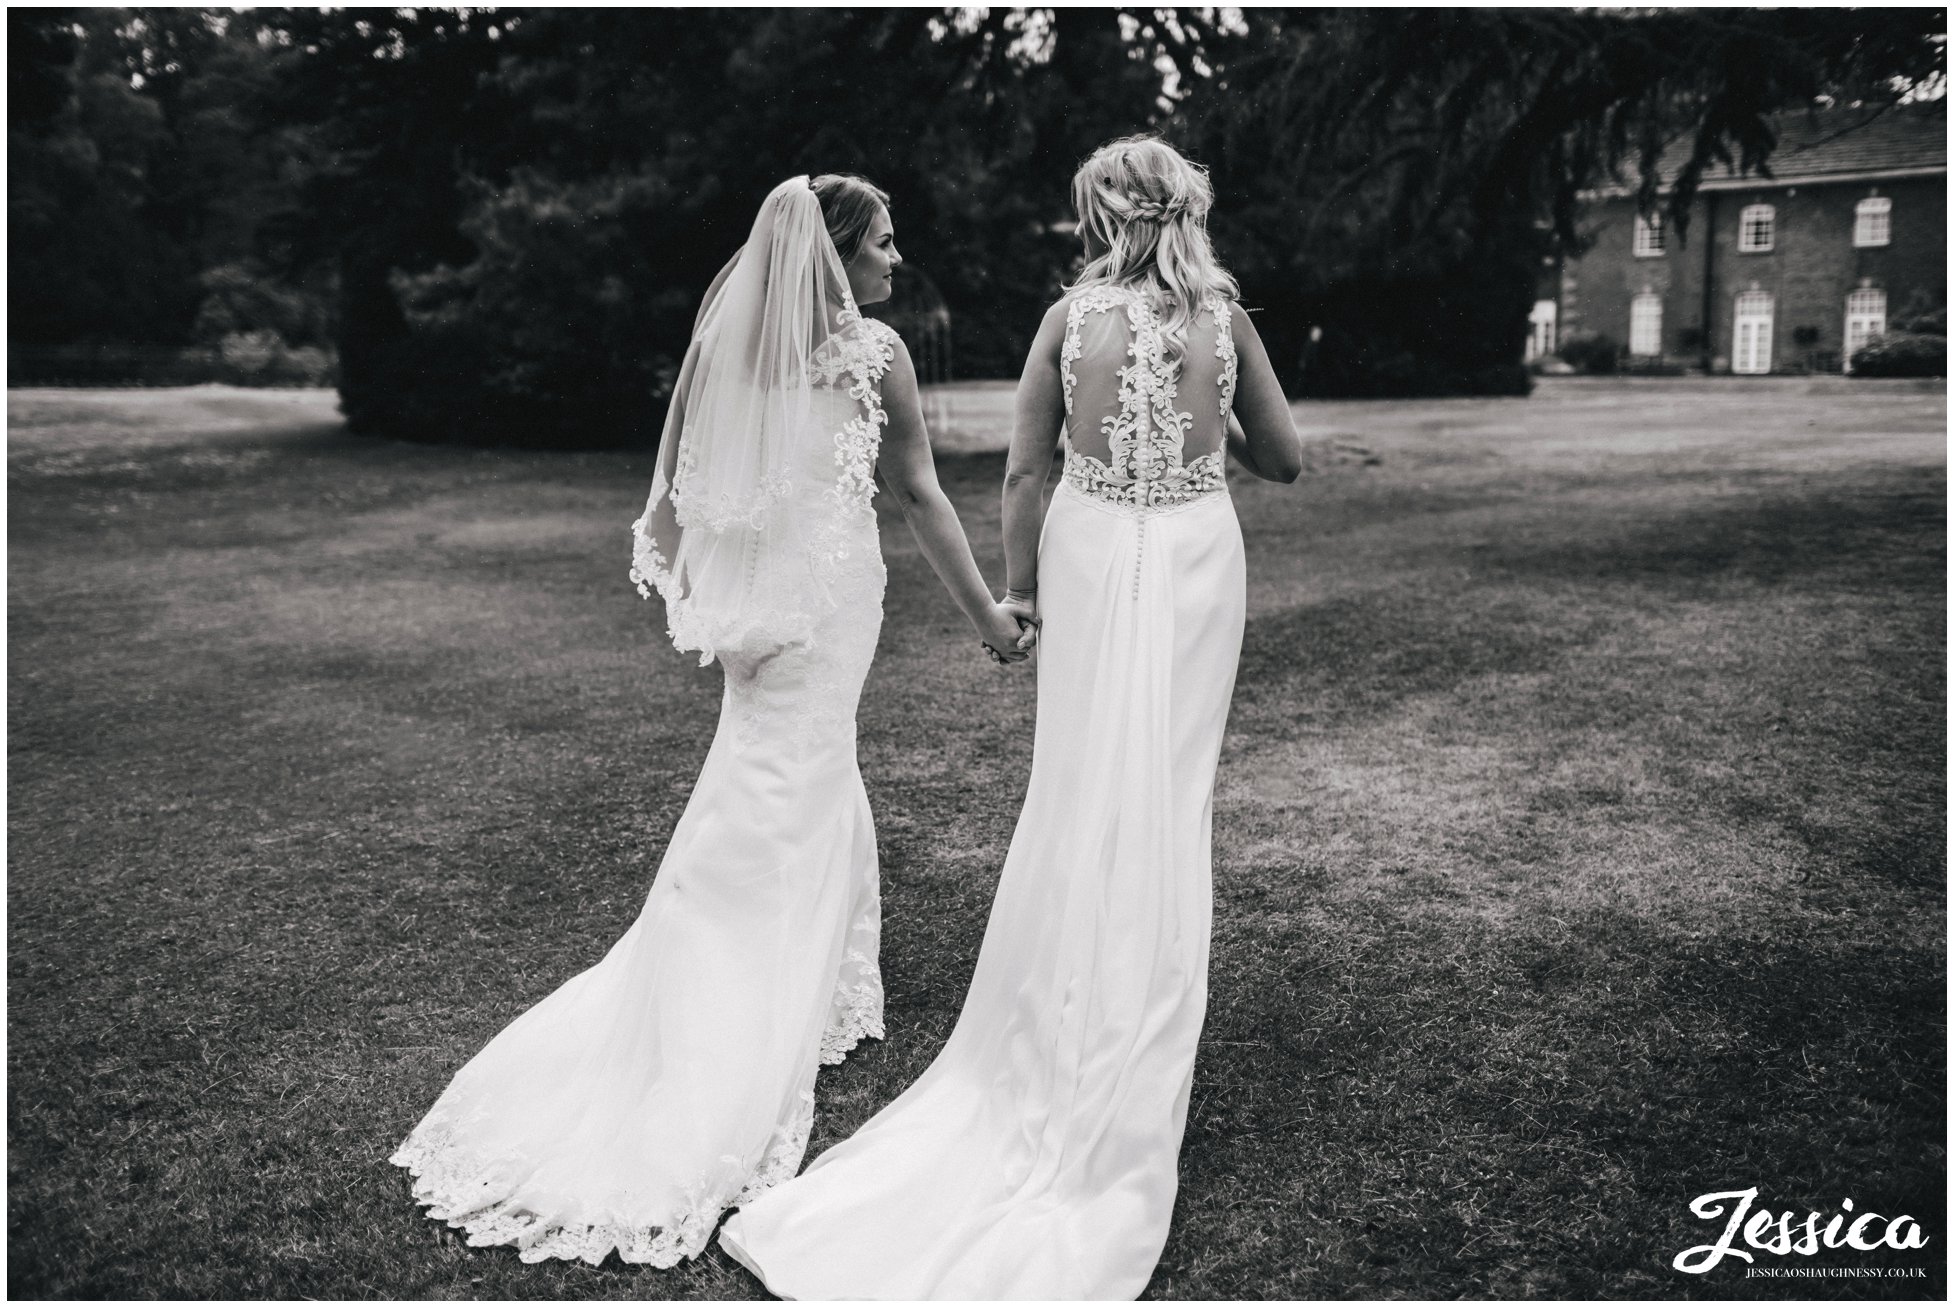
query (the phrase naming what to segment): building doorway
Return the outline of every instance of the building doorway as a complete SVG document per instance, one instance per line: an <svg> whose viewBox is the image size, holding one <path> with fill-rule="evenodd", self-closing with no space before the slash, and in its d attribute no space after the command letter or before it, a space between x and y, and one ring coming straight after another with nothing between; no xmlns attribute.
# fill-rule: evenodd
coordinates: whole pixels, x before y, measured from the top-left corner
<svg viewBox="0 0 1954 1308"><path fill-rule="evenodd" d="M1629 340L1630 355L1642 357L1659 357L1662 353L1662 298L1651 291L1636 295L1631 304Z"/></svg>
<svg viewBox="0 0 1954 1308"><path fill-rule="evenodd" d="M1769 292L1748 291L1738 295L1735 300L1732 364L1733 373L1750 375L1771 373L1774 317L1774 298Z"/></svg>
<svg viewBox="0 0 1954 1308"><path fill-rule="evenodd" d="M1883 335L1886 329L1886 294L1881 288L1861 288L1850 293L1847 300L1844 333L1844 371L1850 372L1852 356L1876 338Z"/></svg>
<svg viewBox="0 0 1954 1308"><path fill-rule="evenodd" d="M1525 360L1530 362L1553 354L1557 347L1557 301L1552 299L1541 299L1536 301L1529 316L1529 331L1525 352Z"/></svg>

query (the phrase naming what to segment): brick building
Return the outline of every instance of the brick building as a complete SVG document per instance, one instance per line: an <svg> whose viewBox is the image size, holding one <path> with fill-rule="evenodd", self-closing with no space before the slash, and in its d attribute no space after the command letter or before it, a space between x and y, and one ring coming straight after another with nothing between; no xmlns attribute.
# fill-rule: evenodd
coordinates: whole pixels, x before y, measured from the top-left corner
<svg viewBox="0 0 1954 1308"><path fill-rule="evenodd" d="M1946 103L1936 102L1885 111L1840 110L1782 115L1769 179L1720 167L1705 173L1683 240L1664 230L1661 219L1640 217L1631 194L1618 189L1593 196L1584 219L1594 245L1560 268L1558 295L1536 304L1528 354L1545 353L1577 333L1606 335L1623 347L1629 367L1668 363L1743 374L1842 370L1856 349L1897 321L1946 305ZM1675 165L1665 160L1664 177L1674 176Z"/></svg>

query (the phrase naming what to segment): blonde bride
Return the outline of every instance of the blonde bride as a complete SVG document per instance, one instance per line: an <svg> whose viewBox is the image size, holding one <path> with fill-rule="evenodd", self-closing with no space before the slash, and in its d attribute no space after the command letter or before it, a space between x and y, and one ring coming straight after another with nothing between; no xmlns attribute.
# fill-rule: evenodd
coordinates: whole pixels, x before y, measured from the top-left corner
<svg viewBox="0 0 1954 1308"><path fill-rule="evenodd" d="M1245 623L1245 557L1223 467L1229 450L1251 475L1293 481L1302 458L1289 409L1232 280L1214 259L1204 225L1212 196L1205 174L1156 137L1112 142L1079 168L1072 191L1088 260L1081 278L1046 316L1025 365L1003 501L1010 599L1033 604L1041 619L1033 773L965 1004L947 1045L914 1085L799 1177L741 1206L721 1231L720 1243L779 1295L799 1299L1103 1299L1136 1297L1147 1283L1166 1239L1177 1187L1177 1159L1205 1005L1211 902L1211 794ZM1063 478L1044 513L1041 492L1061 433L1067 441Z"/></svg>

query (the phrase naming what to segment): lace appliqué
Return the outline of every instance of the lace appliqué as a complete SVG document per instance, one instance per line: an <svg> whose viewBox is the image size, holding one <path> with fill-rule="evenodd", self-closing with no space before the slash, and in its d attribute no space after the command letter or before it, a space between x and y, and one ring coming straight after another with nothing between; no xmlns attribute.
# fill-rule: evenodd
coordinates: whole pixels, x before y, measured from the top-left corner
<svg viewBox="0 0 1954 1308"><path fill-rule="evenodd" d="M696 475L696 453L682 442L669 495L680 526L722 532L737 526L757 531L763 529L768 513L793 492L793 480L781 473L762 478L753 496L738 496L728 493L708 498L693 493L689 486Z"/></svg>
<svg viewBox="0 0 1954 1308"><path fill-rule="evenodd" d="M863 1038L884 1039L883 1006L883 989L878 964L862 949L848 951L844 970L855 968L857 979L852 983L838 983L835 999L840 1011L834 1014L821 1040L820 1061L823 1065L839 1065Z"/></svg>
<svg viewBox="0 0 1954 1308"><path fill-rule="evenodd" d="M1207 454L1158 478L1141 481L1116 477L1102 460L1068 451L1064 464L1064 480L1074 488L1097 501L1135 509L1158 509L1182 505L1226 490L1226 482L1222 450Z"/></svg>
<svg viewBox="0 0 1954 1308"><path fill-rule="evenodd" d="M813 384L832 388L846 375L858 412L834 434L835 483L825 492L832 512L813 528L812 564L823 581L833 583L857 551L864 523L873 532L874 470L886 413L881 404L878 385L892 363L899 335L884 323L862 318L851 302L839 312L837 330L816 352L811 362ZM677 649L699 649L701 667L717 657L709 627L686 598L668 559L656 546L650 532L650 505L632 525L633 555L629 577L643 597L661 596L667 605L667 630ZM794 491L792 480L781 474L764 478L755 496L703 504L684 490L693 464L691 452L682 441L672 484L665 492L681 525L719 531L738 526L761 531L767 514ZM804 636L805 614L776 614L783 644Z"/></svg>
<svg viewBox="0 0 1954 1308"><path fill-rule="evenodd" d="M655 589L662 594L673 582L670 561L657 548L650 535L650 513L648 511L630 525L633 536L633 559L629 577L643 598L651 598Z"/></svg>
<svg viewBox="0 0 1954 1308"><path fill-rule="evenodd" d="M388 1160L410 1171L414 1201L428 1207L427 1216L464 1232L471 1247L514 1246L525 1264L554 1259L579 1259L595 1266L614 1250L624 1262L666 1268L700 1253L730 1198L716 1203L703 1194L669 1223L641 1227L607 1224L569 1225L551 1223L509 1198L489 1198L502 1190L497 1170L485 1160L469 1154L456 1143L452 1126L422 1124Z"/></svg>
<svg viewBox="0 0 1954 1308"><path fill-rule="evenodd" d="M1087 289L1074 298L1067 311L1067 324L1060 355L1060 368L1065 411L1069 418L1073 410L1073 400L1076 378L1071 365L1081 356L1083 347L1078 331L1085 313L1103 311L1124 303L1125 294L1117 288L1109 286L1095 286Z"/></svg>
<svg viewBox="0 0 1954 1308"><path fill-rule="evenodd" d="M410 1171L414 1201L428 1207L427 1216L464 1232L471 1247L514 1246L525 1264L553 1259L580 1260L596 1266L615 1250L622 1262L667 1269L702 1252L721 1215L796 1175L810 1136L816 1100L812 1088L799 1091L787 1118L775 1128L757 1164L737 1184L699 1182L693 1186L682 1211L668 1223L639 1227L618 1224L554 1225L509 1198L489 1198L499 1192L498 1169L459 1146L451 1123L432 1120L417 1128L388 1161ZM837 997L848 1001L839 1020L831 1023L820 1044L821 1064L839 1064L863 1037L883 1037L880 977L874 961L860 951L850 951L847 961L860 967L860 982L838 988ZM727 1175L738 1176L743 1171L739 1157L726 1154Z"/></svg>
<svg viewBox="0 0 1954 1308"><path fill-rule="evenodd" d="M1215 353L1221 364L1219 410L1220 416L1225 425L1231 414L1238 375L1237 353L1232 333L1232 311L1227 300L1217 294L1211 300L1210 307L1215 319L1217 334Z"/></svg>
<svg viewBox="0 0 1954 1308"><path fill-rule="evenodd" d="M1067 451L1063 473L1068 484L1097 501L1155 510L1225 491L1225 451L1217 450L1183 464L1184 438L1194 416L1176 408L1179 365L1167 359L1157 316L1144 296L1124 288L1101 286L1082 292L1068 309L1066 335L1059 359L1067 413L1071 415L1074 378L1071 365L1081 354L1079 331L1084 314L1124 306L1132 332L1128 352L1133 361L1118 371L1120 412L1102 420L1111 462L1072 450ZM1217 356L1222 359L1221 402L1224 420L1231 408L1235 373L1235 357L1227 302L1217 295L1207 304L1217 322Z"/></svg>
<svg viewBox="0 0 1954 1308"><path fill-rule="evenodd" d="M486 1198L502 1190L497 1169L457 1146L452 1125L420 1126L388 1160L413 1175L413 1199L428 1208L427 1216L465 1232L470 1247L514 1246L525 1264L553 1259L580 1260L596 1266L615 1250L622 1262L666 1268L702 1252L722 1213L795 1175L810 1137L814 1106L813 1090L800 1090L788 1118L775 1129L758 1163L738 1183L713 1185L703 1179L692 1187L679 1214L667 1223L642 1227L603 1223L580 1225L553 1224L509 1198ZM741 1175L740 1158L722 1157L730 1175Z"/></svg>
<svg viewBox="0 0 1954 1308"><path fill-rule="evenodd" d="M768 690L771 681L740 661L724 662L726 667L726 714L739 744L750 748L768 743L804 750L837 739L845 739L852 750L856 729L853 700L843 692L852 673L834 659L817 657L809 661L806 684L796 689L785 704ZM799 651L791 651L778 657L799 657Z"/></svg>
<svg viewBox="0 0 1954 1308"><path fill-rule="evenodd" d="M699 666L709 665L717 655L709 628L692 604L686 603L669 561L654 543L649 530L650 511L631 524L633 536L633 557L629 578L642 596L649 600L655 593L665 600L667 612L667 631L676 648L700 650Z"/></svg>
<svg viewBox="0 0 1954 1308"><path fill-rule="evenodd" d="M816 385L835 387L845 374L849 379L848 390L859 412L835 434L836 483L826 492L836 514L824 525L817 540L817 561L825 578L831 580L852 553L854 527L873 516L874 470L878 455L881 430L888 418L880 399L879 384L893 361L898 335L884 323L861 318L851 309L842 312L842 329L825 343L814 359Z"/></svg>
<svg viewBox="0 0 1954 1308"><path fill-rule="evenodd" d="M777 1127L759 1166L726 1207L736 1207L747 1203L793 1176L797 1172L811 1134L815 1097L811 1089L799 1092L793 1113L785 1123Z"/></svg>

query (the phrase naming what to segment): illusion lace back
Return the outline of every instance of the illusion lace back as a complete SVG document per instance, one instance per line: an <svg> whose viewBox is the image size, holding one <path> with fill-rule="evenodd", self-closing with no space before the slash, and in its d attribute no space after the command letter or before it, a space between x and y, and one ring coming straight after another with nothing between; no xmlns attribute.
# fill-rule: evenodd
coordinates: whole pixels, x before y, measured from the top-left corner
<svg viewBox="0 0 1954 1308"><path fill-rule="evenodd" d="M819 553L832 605L808 640L760 657L721 650L726 682L718 731L637 921L600 961L514 1020L459 1072L391 1160L413 1172L415 1198L477 1245L515 1244L523 1261L574 1257L598 1264L614 1249L625 1262L669 1266L702 1250L723 1209L793 1175L808 1141L818 1065L839 1062L863 1036L882 1036L877 859L870 814L856 758L855 711L880 630L885 575L870 498L881 425L880 381L893 356L894 332L850 313L816 355L815 416L834 434L791 472L781 494L806 500L808 520L826 522Z"/></svg>
<svg viewBox="0 0 1954 1308"><path fill-rule="evenodd" d="M1232 406L1237 364L1227 303L1216 296L1188 327L1185 348L1172 358L1158 314L1143 295L1121 287L1096 286L1078 293L1069 305L1060 363L1067 418L1066 482L1111 504L1159 508L1224 491L1223 462L1227 417ZM1073 367L1081 359L1102 360L1122 349L1130 361L1116 369Z"/></svg>
<svg viewBox="0 0 1954 1308"><path fill-rule="evenodd" d="M1230 305L1215 300L1197 317L1176 357L1151 306L1124 289L1092 288L1072 299L1061 360L1071 448L1044 524L1039 556L1038 712L1032 774L967 998L948 1043L917 1083L799 1177L740 1207L721 1231L721 1243L778 1294L798 1299L1099 1299L1136 1297L1146 1286L1165 1243L1177 1188L1177 1159L1205 1007L1211 900L1211 796L1246 615L1244 548L1220 460L1235 377Z"/></svg>

